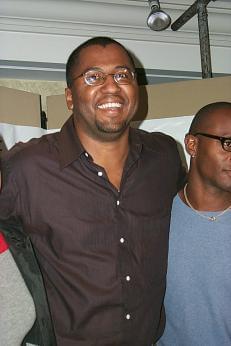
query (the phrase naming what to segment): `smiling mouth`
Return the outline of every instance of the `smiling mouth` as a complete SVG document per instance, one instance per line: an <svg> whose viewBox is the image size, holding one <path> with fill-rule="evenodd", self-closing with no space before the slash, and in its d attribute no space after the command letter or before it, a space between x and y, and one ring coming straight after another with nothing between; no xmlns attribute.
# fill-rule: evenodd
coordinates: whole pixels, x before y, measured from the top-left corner
<svg viewBox="0 0 231 346"><path fill-rule="evenodd" d="M122 104L117 102L111 102L107 103L101 104L97 106L100 109L118 109L122 107Z"/></svg>

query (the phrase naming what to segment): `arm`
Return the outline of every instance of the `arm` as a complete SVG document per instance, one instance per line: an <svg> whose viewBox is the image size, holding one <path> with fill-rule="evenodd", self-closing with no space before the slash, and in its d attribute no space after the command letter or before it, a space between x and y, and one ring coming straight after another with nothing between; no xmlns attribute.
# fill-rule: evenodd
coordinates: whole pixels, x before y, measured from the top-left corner
<svg viewBox="0 0 231 346"><path fill-rule="evenodd" d="M2 220L6 220L12 217L16 217L17 215L18 201L18 195L19 195L17 186L15 180L15 174L12 168L12 163L6 152L6 155L2 155L1 159L0 174L0 219Z"/></svg>

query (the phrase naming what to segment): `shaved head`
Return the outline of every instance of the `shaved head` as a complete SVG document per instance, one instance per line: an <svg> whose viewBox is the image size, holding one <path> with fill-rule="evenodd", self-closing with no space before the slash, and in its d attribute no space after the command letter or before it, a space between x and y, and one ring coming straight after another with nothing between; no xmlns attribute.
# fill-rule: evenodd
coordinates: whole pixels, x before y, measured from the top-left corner
<svg viewBox="0 0 231 346"><path fill-rule="evenodd" d="M200 109L195 116L190 127L189 132L185 137L185 147L189 155L191 156L189 172L189 180L194 182L192 183L197 185L199 190L203 188L203 189L212 191L216 198L223 195L226 201L223 205L230 204L231 182L231 153L227 144L227 151L223 144L225 139L229 140L231 137L231 102L215 102L207 105Z"/></svg>
<svg viewBox="0 0 231 346"><path fill-rule="evenodd" d="M205 127L206 128L210 121L211 117L212 114L217 111L223 109L231 109L231 103L229 102L216 102L207 105L200 109L196 114L192 122L188 133L191 134L202 131Z"/></svg>

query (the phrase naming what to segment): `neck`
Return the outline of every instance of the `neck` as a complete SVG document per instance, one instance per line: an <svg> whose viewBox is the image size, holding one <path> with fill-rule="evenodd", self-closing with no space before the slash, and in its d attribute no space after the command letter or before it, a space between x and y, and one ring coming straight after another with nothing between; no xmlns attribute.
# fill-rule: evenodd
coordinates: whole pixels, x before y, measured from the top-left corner
<svg viewBox="0 0 231 346"><path fill-rule="evenodd" d="M127 155L129 147L128 131L120 137L114 140L110 141L100 141L91 137L83 135L79 136L81 142L86 151L91 155L95 163L104 167L104 162L106 165L108 161L109 164L114 161L122 162Z"/></svg>
<svg viewBox="0 0 231 346"><path fill-rule="evenodd" d="M100 141L88 136L83 134L79 137L82 144L86 151L92 156L94 163L99 166L103 167L107 174L109 180L119 191L124 166L129 150L129 129L127 129L122 136L112 141Z"/></svg>
<svg viewBox="0 0 231 346"><path fill-rule="evenodd" d="M192 181L189 180L189 183L185 187L183 192L183 189L180 193L180 196L184 203L195 209L199 211L221 211L226 209L230 207L231 203L231 194L228 192L223 192L219 190L219 193L210 187L198 186L198 184L192 184Z"/></svg>

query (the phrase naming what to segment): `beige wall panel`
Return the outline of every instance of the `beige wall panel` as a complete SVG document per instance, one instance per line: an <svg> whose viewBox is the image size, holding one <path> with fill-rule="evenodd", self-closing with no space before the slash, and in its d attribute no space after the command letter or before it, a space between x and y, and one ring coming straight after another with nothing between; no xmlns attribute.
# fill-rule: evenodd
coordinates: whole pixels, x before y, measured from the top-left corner
<svg viewBox="0 0 231 346"><path fill-rule="evenodd" d="M54 95L52 96L48 96L46 101L47 107L47 128L50 129L57 129L61 128L64 123L71 114L73 112L70 112L67 108L66 104L65 95Z"/></svg>
<svg viewBox="0 0 231 346"><path fill-rule="evenodd" d="M140 88L141 100L140 108L137 113L135 120L181 116L188 115L193 115L203 106L210 103L218 101L227 101L231 102L231 76L229 77L223 77L206 79L189 81L172 83L167 83L155 85L150 85Z"/></svg>
<svg viewBox="0 0 231 346"><path fill-rule="evenodd" d="M17 125L33 126L40 127L41 125L41 120L40 111L41 113L40 104L40 95L34 94L27 92L6 87L0 86L0 122L5 123Z"/></svg>
<svg viewBox="0 0 231 346"><path fill-rule="evenodd" d="M63 81L57 81L39 80L35 80L15 79L0 79L0 85L6 87L15 89L25 91L36 94L39 94L41 97L41 109L47 113L46 99L48 97L46 96L63 94L66 86L66 83Z"/></svg>
<svg viewBox="0 0 231 346"><path fill-rule="evenodd" d="M172 83L165 83L156 85L140 86L140 96L141 100L140 105L134 120L139 120L170 117L190 115L194 115L201 107L209 103L219 101L231 101L231 77L221 77L215 78ZM60 128L71 113L67 109L64 95L47 96L47 106L48 128Z"/></svg>

